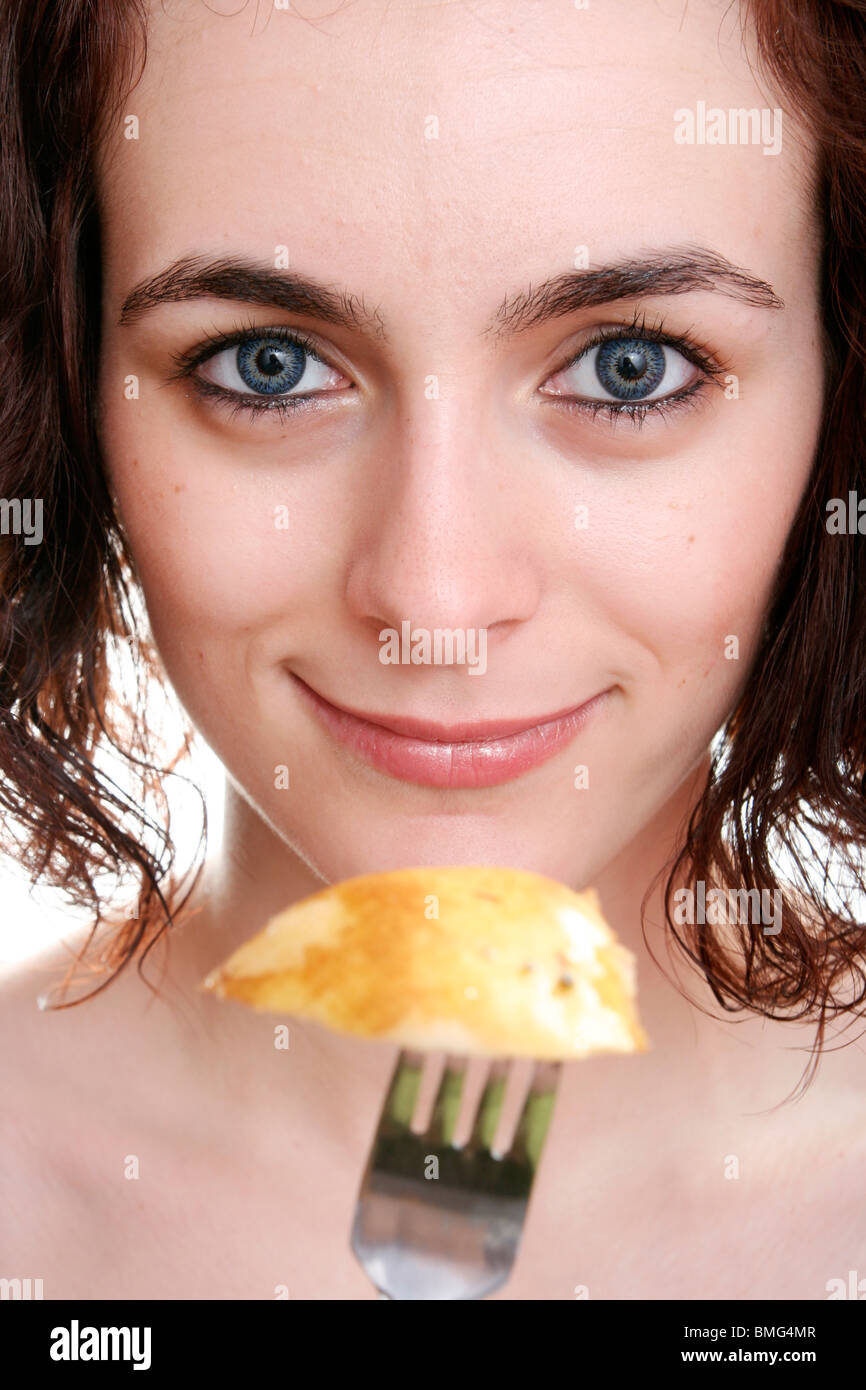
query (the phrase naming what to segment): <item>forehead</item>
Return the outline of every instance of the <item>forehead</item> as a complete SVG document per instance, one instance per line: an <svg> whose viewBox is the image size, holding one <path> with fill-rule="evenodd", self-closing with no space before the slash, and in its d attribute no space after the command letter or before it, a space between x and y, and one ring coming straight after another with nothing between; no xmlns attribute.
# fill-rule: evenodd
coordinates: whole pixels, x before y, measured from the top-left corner
<svg viewBox="0 0 866 1390"><path fill-rule="evenodd" d="M123 110L140 121L137 141L111 131L101 151L99 180L109 277L117 292L183 254L243 252L271 262L275 247L288 246L290 262L393 305L397 315L422 274L426 290L448 293L430 312L491 314L491 286L504 287L572 266L578 246L599 263L640 248L695 242L715 248L769 280L795 276L809 246L812 213L805 190L812 156L784 111L781 153L766 155L760 143L680 143L674 138L680 112L714 108L771 110L784 105L753 73L738 6L698 0L685 4L614 0L586 9L507 0L475 6L419 0L361 0L342 9L323 3L303 19L287 10L216 12L199 0L171 0L150 10L146 70Z"/></svg>

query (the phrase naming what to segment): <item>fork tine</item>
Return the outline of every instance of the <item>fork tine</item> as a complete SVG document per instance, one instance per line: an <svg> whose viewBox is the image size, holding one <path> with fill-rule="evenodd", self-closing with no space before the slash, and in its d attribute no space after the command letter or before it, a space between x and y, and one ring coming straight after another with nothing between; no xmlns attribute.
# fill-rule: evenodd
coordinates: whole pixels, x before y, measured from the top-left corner
<svg viewBox="0 0 866 1390"><path fill-rule="evenodd" d="M492 1063L475 1117L470 1137L465 1150L467 1154L491 1149L502 1112L509 1069L508 1061L496 1058Z"/></svg>
<svg viewBox="0 0 866 1390"><path fill-rule="evenodd" d="M459 1116L461 1096L468 1060L465 1056L448 1055L437 1092L430 1122L427 1132L428 1141L435 1147L451 1145Z"/></svg>
<svg viewBox="0 0 866 1390"><path fill-rule="evenodd" d="M560 1062L537 1061L535 1065L530 1086L523 1105L515 1132L513 1141L507 1157L528 1166L534 1171L538 1163L552 1116L561 1068Z"/></svg>
<svg viewBox="0 0 866 1390"><path fill-rule="evenodd" d="M424 1058L422 1054L401 1048L391 1079L380 1122L380 1132L391 1135L409 1131L414 1113L423 1072Z"/></svg>

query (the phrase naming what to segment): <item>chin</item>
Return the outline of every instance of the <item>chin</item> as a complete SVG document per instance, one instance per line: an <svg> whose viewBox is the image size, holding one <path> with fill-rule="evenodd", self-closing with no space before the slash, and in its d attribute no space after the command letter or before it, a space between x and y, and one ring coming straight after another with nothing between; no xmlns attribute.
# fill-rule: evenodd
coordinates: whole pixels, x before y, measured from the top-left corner
<svg viewBox="0 0 866 1390"><path fill-rule="evenodd" d="M362 816L314 817L301 828L295 824L276 827L285 843L326 882L331 883L366 874L411 867L476 865L518 868L548 876L575 888L586 887L611 856L595 832L589 845L586 825L564 832L562 819L518 823L465 812L461 815L447 814Z"/></svg>

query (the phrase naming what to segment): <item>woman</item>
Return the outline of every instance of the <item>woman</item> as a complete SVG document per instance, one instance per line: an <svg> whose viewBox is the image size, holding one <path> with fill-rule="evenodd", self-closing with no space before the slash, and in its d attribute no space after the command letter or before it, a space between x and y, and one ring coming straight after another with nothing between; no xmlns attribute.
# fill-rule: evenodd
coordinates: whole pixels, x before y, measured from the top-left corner
<svg viewBox="0 0 866 1390"><path fill-rule="evenodd" d="M410 864L509 863L598 891L609 923L638 956L641 1014L654 1049L566 1068L518 1264L501 1298L827 1298L833 1280L866 1268L861 1202L863 1047L853 1026L862 1015L864 934L854 908L864 839L864 568L858 535L828 530L828 505L866 488L863 478L866 5L805 3L565 6L396 4L218 13L194 0L151 6L4 4L4 498L44 500L44 540L4 539L3 789L9 832L35 872L90 905L104 935L78 941L86 982L38 1014L33 1000L67 957L21 971L5 984L4 1044L15 1053L2 1191L15 1194L3 1262L42 1274L46 1297L363 1298L376 1295L347 1248L353 1199L395 1052L292 1022L289 1051L274 1049L272 1022L201 996L199 980L275 911L329 881ZM124 712L109 690L130 657L144 687L149 669L170 685L229 773L223 852L184 901L161 797L171 790L133 691ZM407 632L458 632L484 661L386 662L384 643ZM742 890L773 911L722 923L695 906L713 885ZM106 872L134 875L141 897L130 918L107 899ZM141 586L156 650L150 653L123 565Z"/></svg>

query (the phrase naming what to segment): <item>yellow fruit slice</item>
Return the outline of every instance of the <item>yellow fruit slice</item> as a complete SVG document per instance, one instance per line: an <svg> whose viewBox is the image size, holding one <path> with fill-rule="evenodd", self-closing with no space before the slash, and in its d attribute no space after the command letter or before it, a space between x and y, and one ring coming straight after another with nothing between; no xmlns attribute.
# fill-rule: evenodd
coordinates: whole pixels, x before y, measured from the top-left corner
<svg viewBox="0 0 866 1390"><path fill-rule="evenodd" d="M636 962L603 919L594 890L578 894L548 878L521 870L483 867L411 868L358 877L333 885L285 909L206 978L204 988L259 1009L310 1018L331 1029L425 1050L446 1050L468 1055L576 1058L600 1052L642 1052L650 1045L636 1014Z"/></svg>

